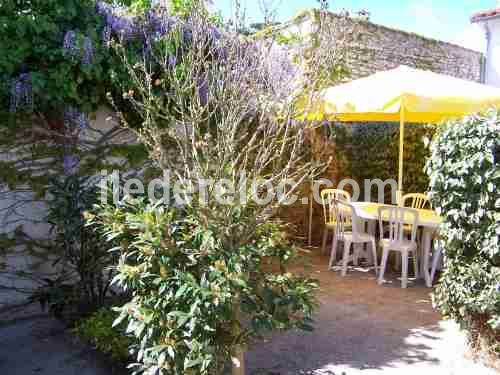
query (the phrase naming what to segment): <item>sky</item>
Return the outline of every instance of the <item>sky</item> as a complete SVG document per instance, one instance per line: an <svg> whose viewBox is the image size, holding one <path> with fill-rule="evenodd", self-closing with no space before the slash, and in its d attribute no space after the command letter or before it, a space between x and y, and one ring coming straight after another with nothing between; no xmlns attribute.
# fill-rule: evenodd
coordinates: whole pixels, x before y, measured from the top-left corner
<svg viewBox="0 0 500 375"><path fill-rule="evenodd" d="M368 10L371 14L370 18L372 22L399 29L416 33L425 36L461 45L465 47L481 51L485 50L485 42L484 37L478 25L471 25L469 16L478 11L496 8L497 0L330 0L330 9L334 11L344 9L354 12L361 10ZM240 0L246 9L246 15L249 22L259 22L262 18L259 2L274 3L279 10L277 17L280 22L291 18L300 10L318 6L317 0ZM231 14L231 6L232 0L214 0L215 8L221 11L224 16Z"/></svg>

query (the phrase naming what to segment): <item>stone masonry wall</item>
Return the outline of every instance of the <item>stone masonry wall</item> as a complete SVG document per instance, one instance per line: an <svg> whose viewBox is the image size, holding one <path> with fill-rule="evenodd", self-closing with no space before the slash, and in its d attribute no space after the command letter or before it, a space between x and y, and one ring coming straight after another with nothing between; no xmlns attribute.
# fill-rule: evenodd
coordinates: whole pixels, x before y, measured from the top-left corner
<svg viewBox="0 0 500 375"><path fill-rule="evenodd" d="M428 38L415 34L379 25L366 21L361 21L356 27L359 38L352 46L349 66L352 71L352 79L363 77L379 71L395 68L401 65L405 65L420 69L432 71L453 76L464 79L480 82L483 59L483 54L457 45Z"/></svg>

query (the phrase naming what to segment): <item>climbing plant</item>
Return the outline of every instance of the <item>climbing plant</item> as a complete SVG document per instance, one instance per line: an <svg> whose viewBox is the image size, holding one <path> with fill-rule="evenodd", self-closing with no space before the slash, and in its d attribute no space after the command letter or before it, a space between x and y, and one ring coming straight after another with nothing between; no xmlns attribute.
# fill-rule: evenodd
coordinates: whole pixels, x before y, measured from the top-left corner
<svg viewBox="0 0 500 375"><path fill-rule="evenodd" d="M383 181L390 179L397 181L398 177L399 135L399 124L393 123L372 123L365 123L346 124L332 123L324 124L327 128L325 135L335 147L337 157L344 161L342 170L338 174L338 179L351 178L360 185L360 199L365 200L365 189L365 180L381 179ZM417 125L407 124L405 128L404 173L404 192L427 192L429 184L429 180L424 170L426 160L429 155L429 151L425 144L425 140L432 137L436 129L436 125ZM388 189L385 193L385 200L389 203L392 198ZM375 199L376 191L371 191L372 198Z"/></svg>
<svg viewBox="0 0 500 375"><path fill-rule="evenodd" d="M77 176L97 182L101 170L143 170L148 167L145 150L127 130L118 126L111 111L107 111L109 117L105 122L105 107L109 102L106 94L121 96L122 92L114 87L116 79L122 78L120 65L110 46L113 40L126 40L129 53L141 57L146 42L144 37L161 32L159 24L161 9L151 9L148 1L129 1L127 6L92 0L75 1L47 0L21 1L8 0L0 2L0 122L0 150L2 157L0 164L0 198L4 204L0 210L2 226L2 251L6 253L12 251L18 252L21 245L26 250L25 259L32 258L35 265L46 263L55 247L49 245L50 235L43 237L50 227L44 211L46 200L52 197L49 192L54 176ZM20 270L14 267L18 262L3 262L5 272L29 279L33 278L24 267Z"/></svg>
<svg viewBox="0 0 500 375"><path fill-rule="evenodd" d="M440 230L444 243L445 267L438 286L434 294L434 300L441 313L456 320L466 331L474 349L483 349L497 356L500 354L500 195L498 188L500 181L500 168L498 154L500 147L500 115L495 109L485 113L473 115L459 120L451 121L438 132L430 147L431 153L426 169L430 182L430 189L433 205L445 220Z"/></svg>

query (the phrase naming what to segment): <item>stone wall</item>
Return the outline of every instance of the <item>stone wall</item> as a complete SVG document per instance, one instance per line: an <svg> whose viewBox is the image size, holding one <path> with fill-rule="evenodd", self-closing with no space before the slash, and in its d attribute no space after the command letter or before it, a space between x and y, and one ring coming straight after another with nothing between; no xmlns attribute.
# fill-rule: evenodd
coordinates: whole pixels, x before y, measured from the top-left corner
<svg viewBox="0 0 500 375"><path fill-rule="evenodd" d="M365 21L361 21L355 26L359 37L352 45L349 64L354 79L366 76L376 72L393 68L403 65L407 65L419 69L428 70L478 82L482 81L482 66L484 59L482 53L467 49L460 46L424 37L416 34L390 28Z"/></svg>
<svg viewBox="0 0 500 375"><path fill-rule="evenodd" d="M370 75L376 72L395 68L401 65L405 65L419 69L432 71L478 82L483 81L483 67L485 59L482 53L453 44L425 37L412 33L376 24L361 18L346 18L330 12L332 33L337 36L339 40L346 41L349 51L348 66L351 71L351 78L355 79ZM299 37L304 39L313 38L317 31L320 17L317 11L304 11L288 22L280 26L275 30L284 35Z"/></svg>

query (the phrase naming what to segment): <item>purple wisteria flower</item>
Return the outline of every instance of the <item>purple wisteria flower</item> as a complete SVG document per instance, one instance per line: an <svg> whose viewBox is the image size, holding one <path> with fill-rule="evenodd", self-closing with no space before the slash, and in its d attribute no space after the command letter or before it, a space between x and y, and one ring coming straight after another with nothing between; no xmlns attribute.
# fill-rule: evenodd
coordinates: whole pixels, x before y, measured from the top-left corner
<svg viewBox="0 0 500 375"><path fill-rule="evenodd" d="M111 35L112 31L111 27L107 26L105 26L102 32L102 37L101 35L102 41L103 43L106 48L109 48L111 43Z"/></svg>
<svg viewBox="0 0 500 375"><path fill-rule="evenodd" d="M74 30L70 30L68 31L67 31L64 37L63 43L64 55L68 57L74 57L78 56L79 53L77 45L77 38L76 33Z"/></svg>
<svg viewBox="0 0 500 375"><path fill-rule="evenodd" d="M95 54L93 42L91 38L87 36L83 38L81 46L78 45L77 34L75 30L70 30L66 32L64 37L63 44L64 56L74 59L80 58L82 64L87 65L91 64L93 62Z"/></svg>
<svg viewBox="0 0 500 375"><path fill-rule="evenodd" d="M146 15L146 20L144 33L150 34L156 39L157 39L168 34L172 29L175 23L176 23L176 19L168 16L165 12L160 12L157 10L150 10Z"/></svg>
<svg viewBox="0 0 500 375"><path fill-rule="evenodd" d="M200 101L200 103L204 106L208 104L209 96L209 86L208 82L207 77L199 77L197 80L197 91Z"/></svg>
<svg viewBox="0 0 500 375"><path fill-rule="evenodd" d="M140 34L138 26L134 17L132 17L126 14L126 9L117 5L111 5L101 1L96 1L96 12L100 15L104 17L106 25L105 28L110 28L105 32L110 34L113 33L117 34L122 40L128 40L132 39Z"/></svg>
<svg viewBox="0 0 500 375"><path fill-rule="evenodd" d="M32 79L30 73L21 73L18 78L13 80L11 84L10 93L10 112L16 112L18 109L23 107L32 109L33 105L33 96Z"/></svg>
<svg viewBox="0 0 500 375"><path fill-rule="evenodd" d="M78 172L80 161L79 157L76 155L64 155L63 160L63 172L65 176L69 176L74 175Z"/></svg>
<svg viewBox="0 0 500 375"><path fill-rule="evenodd" d="M174 55L169 55L168 60L168 64L170 67L174 67L177 63L177 57Z"/></svg>
<svg viewBox="0 0 500 375"><path fill-rule="evenodd" d="M90 37L85 37L83 41L83 45L82 47L83 49L82 64L86 65L90 65L93 62L94 58L94 48L92 40Z"/></svg>
<svg viewBox="0 0 500 375"><path fill-rule="evenodd" d="M76 132L78 133L88 128L89 126L89 120L87 115L73 107L67 107L64 113L64 123L67 129L72 132Z"/></svg>

